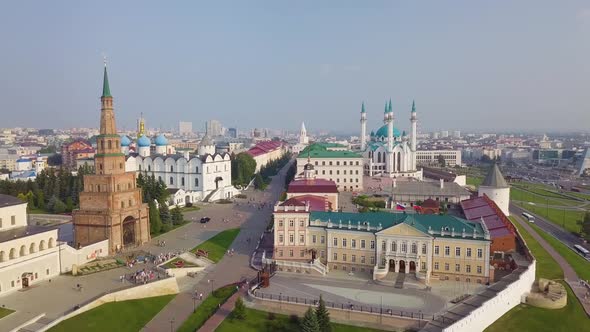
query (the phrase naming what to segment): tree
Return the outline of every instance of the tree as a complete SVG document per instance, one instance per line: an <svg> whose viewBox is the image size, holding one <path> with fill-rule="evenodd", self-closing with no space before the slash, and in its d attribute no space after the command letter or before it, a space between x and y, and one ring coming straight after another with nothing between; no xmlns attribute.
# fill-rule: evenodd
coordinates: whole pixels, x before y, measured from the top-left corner
<svg viewBox="0 0 590 332"><path fill-rule="evenodd" d="M231 317L235 319L244 320L246 317L246 308L243 301L241 297L238 297L235 304L234 308L231 314Z"/></svg>
<svg viewBox="0 0 590 332"><path fill-rule="evenodd" d="M254 181L254 185L255 189L263 190L266 185L263 178L260 174L261 173L257 173L255 176Z"/></svg>
<svg viewBox="0 0 590 332"><path fill-rule="evenodd" d="M331 332L331 329L329 313L327 309L326 308L325 303L321 294L320 295L319 304L317 308L316 309L315 313L318 323L320 332Z"/></svg>
<svg viewBox="0 0 590 332"><path fill-rule="evenodd" d="M304 332L319 332L320 330L316 316L313 311L312 307L309 307L304 316L304 317L301 322L301 331Z"/></svg>
<svg viewBox="0 0 590 332"><path fill-rule="evenodd" d="M169 209L167 205L165 204L160 204L159 213L160 211L160 217L162 224L165 224L170 225L171 221L171 217Z"/></svg>
<svg viewBox="0 0 590 332"><path fill-rule="evenodd" d="M443 154L439 154L437 158L437 160L439 164L441 167L445 167L446 165L446 161L442 155Z"/></svg>
<svg viewBox="0 0 590 332"><path fill-rule="evenodd" d="M157 207L154 201L153 200L148 203L149 209L150 232L153 235L160 233L162 226L162 224L160 216L160 212Z"/></svg>
<svg viewBox="0 0 590 332"><path fill-rule="evenodd" d="M66 198L65 206L66 204L66 210L67 212L71 212L74 208L74 204L73 200L71 196L70 196Z"/></svg>
<svg viewBox="0 0 590 332"><path fill-rule="evenodd" d="M176 207L171 210L171 216L172 224L175 225L181 225L184 221L183 215L180 209L181 208Z"/></svg>
<svg viewBox="0 0 590 332"><path fill-rule="evenodd" d="M256 169L256 162L252 156L245 152L243 152L236 155L232 160L232 180L234 184L244 186L248 184L252 178Z"/></svg>

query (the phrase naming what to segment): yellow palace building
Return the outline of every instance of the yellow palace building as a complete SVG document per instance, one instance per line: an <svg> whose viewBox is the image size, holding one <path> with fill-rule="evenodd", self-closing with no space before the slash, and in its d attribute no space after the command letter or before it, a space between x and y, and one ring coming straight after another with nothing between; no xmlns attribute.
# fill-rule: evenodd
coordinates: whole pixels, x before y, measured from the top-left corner
<svg viewBox="0 0 590 332"><path fill-rule="evenodd" d="M448 215L431 215L381 212L371 213L358 213L311 211L309 203L291 201L277 203L274 208L274 247L273 260L281 269L311 272L316 271L324 274L338 270L355 273L360 272L369 273L374 280L382 279L389 273L402 273L411 274L428 284L432 280L449 280L478 283L486 283L493 280L493 269L490 265L490 235L484 224Z"/></svg>

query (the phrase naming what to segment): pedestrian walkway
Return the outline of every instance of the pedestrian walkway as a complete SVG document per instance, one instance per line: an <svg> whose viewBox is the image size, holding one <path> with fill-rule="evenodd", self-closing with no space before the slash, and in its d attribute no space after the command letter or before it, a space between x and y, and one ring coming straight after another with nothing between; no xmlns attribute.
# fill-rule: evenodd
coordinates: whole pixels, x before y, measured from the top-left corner
<svg viewBox="0 0 590 332"><path fill-rule="evenodd" d="M208 332L215 331L224 320L230 315L233 310L238 297L245 298L246 294L246 289L242 289L234 294L216 311L214 315L209 318L205 323L197 332Z"/></svg>
<svg viewBox="0 0 590 332"><path fill-rule="evenodd" d="M516 215L515 220L529 232L532 237L553 257L563 270L565 280L571 288L583 307L587 315L590 316L590 303L584 300L584 296L588 290L585 286L581 285L580 280L576 273L568 262L544 239L529 225Z"/></svg>

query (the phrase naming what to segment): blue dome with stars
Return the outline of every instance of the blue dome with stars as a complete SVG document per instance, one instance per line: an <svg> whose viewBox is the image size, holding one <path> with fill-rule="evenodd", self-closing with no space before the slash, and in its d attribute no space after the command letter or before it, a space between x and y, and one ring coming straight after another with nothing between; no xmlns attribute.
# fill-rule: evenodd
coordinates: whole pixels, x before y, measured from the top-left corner
<svg viewBox="0 0 590 332"><path fill-rule="evenodd" d="M128 147L131 143L131 141L129 137L125 135L121 137L121 143L120 143L122 147Z"/></svg>
<svg viewBox="0 0 590 332"><path fill-rule="evenodd" d="M159 134L155 139L155 142L156 146L166 146L168 143L166 138L163 134Z"/></svg>

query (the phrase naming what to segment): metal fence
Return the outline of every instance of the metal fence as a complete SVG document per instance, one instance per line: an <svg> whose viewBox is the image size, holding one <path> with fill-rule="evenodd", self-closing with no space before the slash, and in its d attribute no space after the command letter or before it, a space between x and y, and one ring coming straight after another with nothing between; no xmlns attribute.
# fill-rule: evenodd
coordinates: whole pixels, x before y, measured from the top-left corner
<svg viewBox="0 0 590 332"><path fill-rule="evenodd" d="M324 301L327 308L331 308L343 310L349 310L355 312L369 313L390 316L423 320L434 320L436 316L435 315L427 314L420 312L405 311L389 307L383 306L376 307L368 305L360 305L349 302L348 303L344 303L329 301ZM319 298L312 299L308 298L289 296L281 294L272 294L255 291L250 294L259 299L276 301L293 304L308 305L318 306L319 302Z"/></svg>

